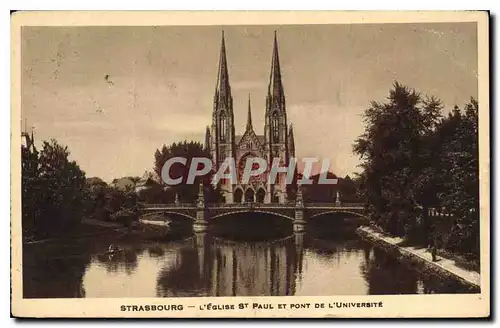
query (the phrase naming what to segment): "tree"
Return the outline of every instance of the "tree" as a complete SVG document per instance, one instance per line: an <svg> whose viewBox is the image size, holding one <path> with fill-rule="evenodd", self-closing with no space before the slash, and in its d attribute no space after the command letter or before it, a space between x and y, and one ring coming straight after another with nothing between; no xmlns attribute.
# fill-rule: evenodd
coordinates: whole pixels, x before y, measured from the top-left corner
<svg viewBox="0 0 500 328"><path fill-rule="evenodd" d="M110 187L101 179L97 177L94 177L86 179L87 201L86 211L86 215L95 219L107 219L108 216L105 210L106 205Z"/></svg>
<svg viewBox="0 0 500 328"><path fill-rule="evenodd" d="M448 235L444 247L452 251L477 257L479 253L479 189L478 166L478 103L474 99L461 110L457 107L444 119L441 113L442 107L440 101L433 97L424 97L413 90L399 84L395 83L386 103L372 102L371 107L365 111L364 116L366 126L365 133L355 141L353 149L362 159L363 172L359 176L360 186L373 222L389 232L427 245L442 234ZM441 211L451 215L451 226L447 220L427 217L431 208L437 208Z"/></svg>
<svg viewBox="0 0 500 328"><path fill-rule="evenodd" d="M119 221L127 225L137 219L138 208L137 204L138 196L135 191L135 189L128 186L124 189L120 187L112 186L107 185L104 181L99 178L94 177L86 180L86 184L88 195L88 203L86 215L93 218L106 221L110 220L115 221Z"/></svg>
<svg viewBox="0 0 500 328"><path fill-rule="evenodd" d="M472 98L470 103L466 105L463 111L456 107L441 124L437 132L440 148L438 181L441 187L437 195L440 206L453 215L454 220L448 248L451 250L476 256L479 254L479 177L478 148L478 102Z"/></svg>
<svg viewBox="0 0 500 328"><path fill-rule="evenodd" d="M68 148L58 144L53 138L50 142L44 141L42 149L40 153L39 160L38 174L37 178L40 190L40 200L38 207L40 213L36 223L36 229L38 233L45 234L52 234L59 233L70 230L76 227L80 222L84 213L85 206L85 174L75 162L68 159L69 155Z"/></svg>
<svg viewBox="0 0 500 328"><path fill-rule="evenodd" d="M338 183L338 188L340 192L342 202L359 202L360 198L358 193L359 187L359 180L357 179L353 179L348 175L347 175L343 178L339 178Z"/></svg>
<svg viewBox="0 0 500 328"><path fill-rule="evenodd" d="M114 221L118 221L126 225L130 225L134 221L137 219L138 209L137 199L137 195L133 188L128 188L124 190L117 188L110 187L112 188L108 188L107 201L106 205L105 210L107 214L107 218Z"/></svg>
<svg viewBox="0 0 500 328"><path fill-rule="evenodd" d="M441 105L438 100L432 98L424 100L422 96L414 90L395 82L386 103L372 102L371 107L364 112L365 133L356 140L353 149L363 160L362 165L363 171L361 177L364 193L372 219L377 224L396 235L405 236L412 233L417 224L419 196L423 187L415 184L426 166L423 140L435 129L440 116ZM427 183L421 183L427 187Z"/></svg>
<svg viewBox="0 0 500 328"><path fill-rule="evenodd" d="M336 193L339 189L339 184L319 184L320 174L315 175L308 177L313 182L310 184L306 184L302 185L303 198L305 202L331 202L335 201ZM328 180L329 179L337 179L336 175L330 172L327 172L326 176Z"/></svg>
<svg viewBox="0 0 500 328"><path fill-rule="evenodd" d="M29 135L27 134L23 134L24 139L26 142L21 147L21 158L22 196L22 220L23 236L31 238L35 231L36 219L39 215L38 210L40 195L38 180L38 152L34 144L33 134Z"/></svg>
<svg viewBox="0 0 500 328"><path fill-rule="evenodd" d="M186 165L178 163L173 164L170 170L170 176L174 179L182 176L182 181L179 185L173 186L167 186L168 194L171 195L171 201L176 193L182 202L195 202L198 192L198 185L201 181L205 187L205 194L208 202L216 202L221 200L221 196L220 185L215 188L211 185L211 179L214 173L213 171L203 176L196 177L194 184L188 184L186 183L190 166L194 157L201 157L211 159L210 153L205 149L201 143L192 141L188 142L187 140L178 143L174 143L167 147L165 144L161 149L157 149L155 153L154 171L160 178L164 163L169 159L175 157L181 157L186 159Z"/></svg>

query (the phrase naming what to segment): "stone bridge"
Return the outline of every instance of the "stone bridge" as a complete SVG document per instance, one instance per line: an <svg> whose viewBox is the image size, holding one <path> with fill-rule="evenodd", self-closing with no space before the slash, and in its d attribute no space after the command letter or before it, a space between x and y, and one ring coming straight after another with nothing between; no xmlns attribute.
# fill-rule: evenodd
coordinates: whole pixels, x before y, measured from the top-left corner
<svg viewBox="0 0 500 328"><path fill-rule="evenodd" d="M305 226L306 220L319 216L332 213L346 213L361 217L366 218L364 207L362 203L344 203L339 201L328 203L304 203L302 200L302 194L299 189L296 201L284 204L270 203L241 203L227 204L223 203L211 204L205 203L203 192L199 191L197 203L182 203L176 202L172 204L142 204L142 220L147 220L148 217L161 215L164 217L176 217L181 216L193 220L193 228L195 232L204 232L211 220L226 216L243 213L257 213L270 214L292 220L294 231L299 232L304 230Z"/></svg>

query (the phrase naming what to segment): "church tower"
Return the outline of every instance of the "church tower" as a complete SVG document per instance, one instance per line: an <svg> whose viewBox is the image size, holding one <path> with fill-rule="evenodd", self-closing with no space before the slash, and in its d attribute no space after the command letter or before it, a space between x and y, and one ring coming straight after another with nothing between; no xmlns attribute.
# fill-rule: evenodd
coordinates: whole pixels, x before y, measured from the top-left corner
<svg viewBox="0 0 500 328"><path fill-rule="evenodd" d="M280 159L282 165L288 165L289 159L288 146L289 142L288 137L288 130L284 90L281 78L280 64L279 60L277 36L275 31L270 77L266 101L265 122L265 133L266 149L268 157L268 167L270 167L275 157ZM286 193L286 186L283 180L283 176L279 176L279 180L276 185L269 186L270 192L271 202L285 202L284 198Z"/></svg>
<svg viewBox="0 0 500 328"><path fill-rule="evenodd" d="M268 178L269 171L274 160L279 159L280 166L288 165L291 157L295 156L295 147L292 127L288 125L286 111L284 90L282 80L276 31L274 35L270 76L266 98L264 128L264 134L257 134L254 129L252 119L252 111L249 94L248 98L247 121L243 134L235 135L233 100L229 79L224 32L222 32L222 36L215 91L213 103L212 122L211 126L207 126L205 133L205 149L210 152L214 171L218 171L226 159L230 158L234 160L237 181L233 184L227 179L219 181L225 203L287 203L287 197L286 172L278 173L277 179L271 184ZM248 159L257 157L267 159L268 171L258 176L253 176L248 182L241 179Z"/></svg>
<svg viewBox="0 0 500 328"><path fill-rule="evenodd" d="M211 150L214 163L218 169L227 157L234 157L235 143L234 115L233 110L233 100L229 80L224 35L222 31L222 37L218 73L214 98L213 109L211 133L210 134L212 140L211 145Z"/></svg>
<svg viewBox="0 0 500 328"><path fill-rule="evenodd" d="M211 133L208 133L210 141L210 149L214 166L217 170L227 157L235 158L235 131L234 124L233 101L229 80L225 43L224 32L222 32L222 37L220 54L218 71L213 106ZM225 192L232 193L232 187L228 180L222 187ZM231 195L226 195L226 201L232 202Z"/></svg>

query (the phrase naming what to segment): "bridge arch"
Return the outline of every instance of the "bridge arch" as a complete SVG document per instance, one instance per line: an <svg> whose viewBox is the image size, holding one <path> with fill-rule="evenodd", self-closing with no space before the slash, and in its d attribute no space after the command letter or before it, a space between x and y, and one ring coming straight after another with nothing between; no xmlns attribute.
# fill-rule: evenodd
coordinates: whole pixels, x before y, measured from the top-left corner
<svg viewBox="0 0 500 328"><path fill-rule="evenodd" d="M354 211L338 209L334 209L336 210L330 210L323 212L318 213L308 216L307 219L312 219L325 215L342 213L349 214L359 217L364 218L362 219L367 219L369 218L362 213L361 213Z"/></svg>
<svg viewBox="0 0 500 328"><path fill-rule="evenodd" d="M269 211L256 209L248 210L242 209L244 210L238 210L227 212L222 213L211 216L210 219L212 220L232 215L245 214L258 213L262 214L266 214L283 218L293 221L295 219L292 217L282 213Z"/></svg>
<svg viewBox="0 0 500 328"><path fill-rule="evenodd" d="M141 218L144 219L154 216L160 215L174 217L179 216L195 221L196 219L195 217L186 213L180 212L182 211L176 211L162 210L160 211L150 212L142 215Z"/></svg>

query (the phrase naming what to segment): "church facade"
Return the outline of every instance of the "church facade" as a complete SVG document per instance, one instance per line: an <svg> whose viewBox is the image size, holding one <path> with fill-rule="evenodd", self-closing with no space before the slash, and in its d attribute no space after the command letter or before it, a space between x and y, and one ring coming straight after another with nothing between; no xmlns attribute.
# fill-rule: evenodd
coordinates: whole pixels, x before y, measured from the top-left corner
<svg viewBox="0 0 500 328"><path fill-rule="evenodd" d="M275 33L271 64L270 77L266 96L265 119L264 131L261 135L255 131L252 124L252 113L250 95L248 100L247 121L246 127L242 134L235 134L233 102L227 63L224 33L222 38L216 86L213 104L212 124L206 128L205 147L211 154L214 168L218 170L223 162L229 157L235 158L237 184L233 184L228 180L221 180L221 187L226 203L258 202L263 203L287 203L287 187L285 181L285 173L279 173L274 184L268 183L268 171L259 176L251 177L247 184L242 183L242 174L247 158L258 157L265 159L269 169L275 159L279 158L280 166L288 165L290 158L295 157L294 139L292 125L288 125L284 90L281 76L277 38Z"/></svg>

